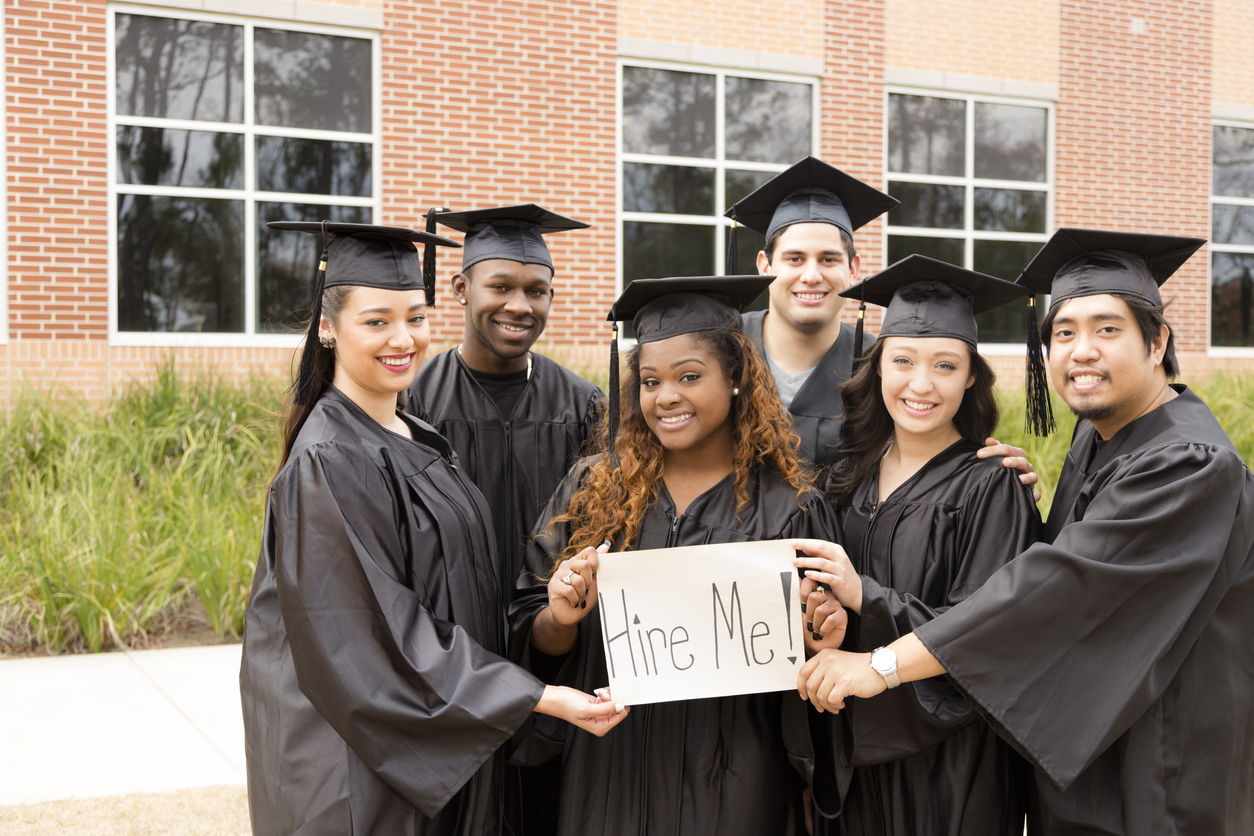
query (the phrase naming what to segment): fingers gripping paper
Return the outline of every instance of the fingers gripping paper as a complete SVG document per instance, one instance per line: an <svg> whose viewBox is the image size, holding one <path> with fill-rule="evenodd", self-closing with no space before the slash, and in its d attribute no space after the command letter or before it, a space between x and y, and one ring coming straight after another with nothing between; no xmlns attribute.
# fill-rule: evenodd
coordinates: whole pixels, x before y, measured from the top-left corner
<svg viewBox="0 0 1254 836"><path fill-rule="evenodd" d="M788 541L764 541L610 553L602 556L597 576L599 613L608 672L614 700L629 705L795 689L799 669L805 660L794 553Z"/></svg>

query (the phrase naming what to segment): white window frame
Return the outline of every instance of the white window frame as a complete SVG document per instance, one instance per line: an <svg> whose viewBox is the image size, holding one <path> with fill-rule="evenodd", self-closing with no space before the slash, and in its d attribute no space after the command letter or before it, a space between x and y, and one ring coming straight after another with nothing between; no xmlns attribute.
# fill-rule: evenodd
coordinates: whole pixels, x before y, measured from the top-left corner
<svg viewBox="0 0 1254 836"><path fill-rule="evenodd" d="M973 269L974 242L978 240L1025 242L1046 242L1054 229L1055 171L1055 103L1047 100L956 92L941 89L886 85L883 100L883 151L882 170L886 191L890 181L963 186L965 191L963 228L945 230L903 226L890 226L886 220L882 228L882 252L887 254L889 235L917 237L962 238L964 245L964 268ZM965 101L964 152L964 176L953 176L895 173L889 170L889 97L894 94ZM976 103L1015 105L1045 109L1047 113L1047 132L1046 177L1044 182L998 180L974 177L974 116ZM974 192L976 188L1011 189L1021 191L1042 191L1046 193L1045 231L1041 233L1028 233L975 230L974 225ZM1023 355L1023 343L982 343L977 347L981 353L989 355Z"/></svg>
<svg viewBox="0 0 1254 836"><path fill-rule="evenodd" d="M715 227L715 274L722 274L725 268L727 231L734 222L721 214L687 215L623 211L623 163L643 163L703 168L715 170L715 206L726 209L725 186L725 170L783 172L797 161L782 164L772 163L729 161L725 158L725 79L730 76L810 85L812 89L810 154L818 156L821 133L821 78L816 76L750 70L719 66L633 58L620 58L617 63L615 104L616 114L615 147L616 159L615 202L616 216L615 239L616 243L615 268L616 295L623 290L623 222L669 223ZM711 75L716 76L716 145L714 158L677 157L632 153L623 151L623 107L622 96L623 70L627 66ZM742 273L756 273L756 265L737 265Z"/></svg>
<svg viewBox="0 0 1254 836"><path fill-rule="evenodd" d="M107 62L108 255L109 344L122 346L227 347L295 347L302 335L256 333L256 205L257 201L367 207L377 223L382 214L382 177L381 36L377 30L267 18L260 18L111 2L107 16ZM139 194L243 200L245 209L244 224L244 332L234 333L156 332L120 331L118 325L117 195ZM120 116L116 114L116 41L115 18L118 13L237 25L244 27L244 122L231 123ZM371 40L372 73L371 134L255 125L253 62L255 28L277 29ZM150 126L245 135L244 189L212 189L163 186L143 186L118 183L116 136L118 125ZM255 188L255 136L268 135L321 140L369 142L372 148L371 198L260 191Z"/></svg>
<svg viewBox="0 0 1254 836"><path fill-rule="evenodd" d="M1207 248L1206 269L1206 356L1221 358L1254 358L1254 346L1215 346L1211 345L1212 331L1213 254L1220 253L1254 256L1254 245L1220 244L1211 240ZM1254 207L1254 198L1226 197L1213 194L1214 186L1213 174L1214 152L1212 143L1212 155L1208 163L1210 179L1208 206L1208 239L1213 238L1214 204ZM1211 120L1211 127L1230 127L1254 131L1254 123L1217 118Z"/></svg>

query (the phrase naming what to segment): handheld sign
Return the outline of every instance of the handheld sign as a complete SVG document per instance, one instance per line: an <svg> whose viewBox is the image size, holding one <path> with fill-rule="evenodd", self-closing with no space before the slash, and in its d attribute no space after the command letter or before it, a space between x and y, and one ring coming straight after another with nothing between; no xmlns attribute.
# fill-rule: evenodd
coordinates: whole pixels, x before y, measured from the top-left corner
<svg viewBox="0 0 1254 836"><path fill-rule="evenodd" d="M794 689L804 656L796 571L792 562L795 553L787 541L761 541L610 553L601 556L597 576L599 613L607 668L614 701L632 705Z"/></svg>

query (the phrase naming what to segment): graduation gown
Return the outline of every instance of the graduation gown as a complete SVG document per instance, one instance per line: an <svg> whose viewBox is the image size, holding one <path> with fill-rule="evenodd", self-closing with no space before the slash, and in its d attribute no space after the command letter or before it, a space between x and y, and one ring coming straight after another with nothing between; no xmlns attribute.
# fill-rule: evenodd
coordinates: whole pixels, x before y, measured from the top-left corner
<svg viewBox="0 0 1254 836"><path fill-rule="evenodd" d="M1052 543L1039 542L1002 569L962 603L916 630L917 636L1007 740L1037 767L1030 829L1036 834L1156 834L1221 836L1254 833L1254 503L1254 480L1208 407L1182 386L1178 397L1134 421L1104 443L1086 421L1077 429L1051 513L1063 520Z"/></svg>
<svg viewBox="0 0 1254 836"><path fill-rule="evenodd" d="M840 714L812 714L812 727L828 726L833 764L816 762L815 799L822 816L834 816L820 832L865 836L888 834L928 834L932 836L1022 836L1029 774L1026 763L994 732L945 676L904 684L872 700L852 700ZM868 653L916 630L979 588L991 575L1039 538L1041 526L1031 490L1020 483L1017 472L1004 467L1000 458L980 459L975 454L981 445L962 439L936 456L881 503L877 467L836 510L837 536L863 581L862 615L852 615L843 649ZM849 785L842 806L837 783Z"/></svg>
<svg viewBox="0 0 1254 836"><path fill-rule="evenodd" d="M424 363L410 387L408 411L435 427L457 453L464 472L483 494L493 514L498 558L501 562L502 602L510 599L532 526L564 476L584 451L585 443L592 437L604 397L600 389L549 359L533 352L532 374L511 416L501 416L494 401L477 382L456 350L449 350Z"/></svg>
<svg viewBox="0 0 1254 836"><path fill-rule="evenodd" d="M855 328L842 322L839 337L798 391L788 409L792 417L795 431L801 439L800 456L820 468L830 467L836 460L832 453L839 440L843 408L839 387L852 376ZM763 325L766 311L754 311L742 315L742 322L745 332L764 356ZM864 332L863 353L876 341L874 335Z"/></svg>
<svg viewBox="0 0 1254 836"><path fill-rule="evenodd" d="M254 834L423 834L494 835L501 832L499 747L529 718L543 691L539 679L503 659L505 632L486 506L441 438L431 428L409 418L415 441L387 431L333 387L316 404L268 495L263 542L245 622L241 680L250 807Z"/></svg>
<svg viewBox="0 0 1254 836"><path fill-rule="evenodd" d="M519 754L537 760L560 750L565 761L559 832L565 835L725 836L803 833L801 798L813 764L803 702L791 691L639 706L603 738L547 723L543 717ZM795 491L772 469L757 475L750 484L751 503L736 518L734 491L730 476L694 500L680 516L663 485L632 548L640 549L824 535L831 529L830 506L821 494L810 490L799 507ZM608 685L600 619L592 613L580 623L577 642L558 675L561 684L592 689ZM530 645L532 622L547 603L547 586L524 571L510 614L512 656L523 664L534 664L539 655ZM527 571L546 577L553 558L564 550L571 531L560 524L529 549ZM536 529L543 533L548 520L566 510L590 463L586 459L566 477Z"/></svg>

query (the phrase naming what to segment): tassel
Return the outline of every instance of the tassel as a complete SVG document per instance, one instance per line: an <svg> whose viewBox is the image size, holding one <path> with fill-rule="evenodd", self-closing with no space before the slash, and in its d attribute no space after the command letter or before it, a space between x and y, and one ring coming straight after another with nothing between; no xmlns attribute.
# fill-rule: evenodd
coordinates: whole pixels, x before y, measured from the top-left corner
<svg viewBox="0 0 1254 836"><path fill-rule="evenodd" d="M1039 437L1048 436L1056 427L1051 404L1048 381L1038 323L1035 302L1035 294L1029 298L1029 329L1027 337L1027 361L1025 385L1026 407L1026 429Z"/></svg>
<svg viewBox="0 0 1254 836"><path fill-rule="evenodd" d="M323 247L313 285L313 296L310 307L311 314L300 363L294 401L298 405L304 405L309 400L316 354L320 350L332 350L322 348L319 339L319 331L322 309L322 299L325 283L325 275L330 241L326 231L328 221L323 220Z"/></svg>
<svg viewBox="0 0 1254 836"><path fill-rule="evenodd" d="M608 408L608 450L613 468L617 469L619 462L616 445L620 414L619 393L619 359L618 336L618 323L614 322L612 326L610 349Z"/></svg>
<svg viewBox="0 0 1254 836"><path fill-rule="evenodd" d="M724 275L739 275L738 266L737 229L738 225L737 221L733 217L733 223L728 235L728 244L725 263Z"/></svg>
<svg viewBox="0 0 1254 836"><path fill-rule="evenodd" d="M435 308L436 278L436 259L437 249L435 243L424 243L423 262L422 270L427 306L431 308ZM429 233L435 233L436 229L435 217L439 212L448 211L443 207L429 209L426 215L425 231Z"/></svg>
<svg viewBox="0 0 1254 836"><path fill-rule="evenodd" d="M855 363L861 358L862 354L866 305L865 301L862 301L859 307L855 332L853 354Z"/></svg>

